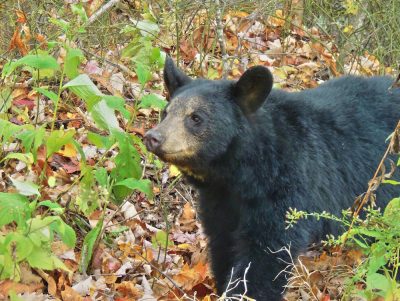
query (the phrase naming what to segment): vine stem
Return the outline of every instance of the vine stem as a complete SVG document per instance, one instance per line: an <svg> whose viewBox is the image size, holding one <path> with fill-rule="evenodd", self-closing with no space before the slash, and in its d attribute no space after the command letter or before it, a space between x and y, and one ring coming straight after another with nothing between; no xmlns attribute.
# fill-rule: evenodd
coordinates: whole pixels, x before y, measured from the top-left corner
<svg viewBox="0 0 400 301"><path fill-rule="evenodd" d="M58 89L57 100L55 104L54 109L53 116L50 129L50 133L52 133L54 129L55 123L57 119L58 106L60 101L62 90L64 80L65 72L65 67L62 68L62 73L60 79L59 87ZM46 176L46 172L48 163L47 153L46 155L46 157L39 179L40 179L40 183L42 183Z"/></svg>
<svg viewBox="0 0 400 301"><path fill-rule="evenodd" d="M374 187L379 174L382 169L384 163L393 147L395 140L397 136L396 132L400 131L400 121L399 121L393 133L393 135L389 144L376 170L372 179L369 181L368 188L357 208L353 213L353 218L348 230L346 232L343 241L341 248L342 246L342 249L347 240L350 232L352 229L356 220L356 218L359 214L361 210L365 205L368 201L370 197Z"/></svg>
<svg viewBox="0 0 400 301"><path fill-rule="evenodd" d="M63 67L61 76L58 90L57 101L56 101L54 110L53 115L53 119L51 125L51 132L53 132L54 128L55 122L57 119L57 113L60 100L61 96L64 79L65 73L65 67Z"/></svg>

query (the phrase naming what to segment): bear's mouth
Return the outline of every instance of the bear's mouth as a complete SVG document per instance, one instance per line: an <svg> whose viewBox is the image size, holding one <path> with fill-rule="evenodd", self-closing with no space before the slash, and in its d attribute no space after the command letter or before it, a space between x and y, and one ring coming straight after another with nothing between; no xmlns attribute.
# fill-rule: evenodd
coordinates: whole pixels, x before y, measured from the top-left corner
<svg viewBox="0 0 400 301"><path fill-rule="evenodd" d="M163 161L174 164L183 163L187 163L195 154L193 151L188 149L189 150L183 150L171 152L165 152L161 150L155 153L158 157L160 157Z"/></svg>

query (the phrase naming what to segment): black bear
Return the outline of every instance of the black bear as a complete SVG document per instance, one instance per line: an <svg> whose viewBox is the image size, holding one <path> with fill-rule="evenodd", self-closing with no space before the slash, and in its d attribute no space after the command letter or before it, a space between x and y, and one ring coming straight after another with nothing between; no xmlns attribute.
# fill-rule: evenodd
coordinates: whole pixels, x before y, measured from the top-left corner
<svg viewBox="0 0 400 301"><path fill-rule="evenodd" d="M242 280L229 294L244 294L257 300L280 300L285 278L276 276L286 265L278 258L284 255L271 253L289 244L294 257L312 243L325 238L327 233L337 233L338 225L322 220L304 220L292 229L285 230L285 214L290 207L311 212L327 211L339 215L342 209L349 208L355 197L364 191L385 149L384 141L395 127L400 115L400 89L389 90L392 80L386 77L367 78L348 76L328 81L317 88L304 91L291 93L273 88L273 77L267 68L260 66L249 68L238 81L222 80L213 81L204 79L192 80L176 67L171 59L167 58L164 73L164 79L171 99L163 113L162 120L158 126L148 131L144 140L148 150L158 155L161 159L176 165L186 177L200 191L199 213L209 243L212 270L216 280L217 291L220 295L226 290L229 280L243 279L246 269L246 285ZM382 198L388 197L388 192L383 191Z"/></svg>

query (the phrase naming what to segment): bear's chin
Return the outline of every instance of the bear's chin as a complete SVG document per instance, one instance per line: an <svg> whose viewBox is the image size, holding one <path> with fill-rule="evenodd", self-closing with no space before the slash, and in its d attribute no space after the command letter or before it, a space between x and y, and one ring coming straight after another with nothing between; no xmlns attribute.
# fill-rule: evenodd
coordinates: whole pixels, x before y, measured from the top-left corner
<svg viewBox="0 0 400 301"><path fill-rule="evenodd" d="M154 152L160 159L166 162L176 165L182 165L186 166L190 162L198 155L193 151L188 149L187 150L169 151L161 149L159 150Z"/></svg>

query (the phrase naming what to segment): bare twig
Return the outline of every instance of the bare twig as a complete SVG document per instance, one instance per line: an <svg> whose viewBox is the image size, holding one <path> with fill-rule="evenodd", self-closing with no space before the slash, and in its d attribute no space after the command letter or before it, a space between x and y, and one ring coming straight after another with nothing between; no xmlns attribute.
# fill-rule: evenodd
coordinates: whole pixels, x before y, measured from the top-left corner
<svg viewBox="0 0 400 301"><path fill-rule="evenodd" d="M247 292L248 292L247 281L246 277L250 268L251 264L251 262L250 261L247 267L246 267L243 275L243 279L238 278L233 280L234 268L232 268L230 278L228 282L227 287L225 291L221 297L217 300L240 300L238 301L247 300L254 300L246 296ZM237 288L240 283L243 283L244 289L243 293L241 295L237 294L235 294L231 296L227 296L227 294Z"/></svg>
<svg viewBox="0 0 400 301"><path fill-rule="evenodd" d="M133 250L131 252L140 257L153 268L159 272L162 275L175 287L184 295L182 296L188 296L174 280L164 272L156 266L153 264L146 258L140 254L140 253Z"/></svg>
<svg viewBox="0 0 400 301"><path fill-rule="evenodd" d="M103 6L90 17L87 22L86 25L90 25L91 24L95 21L106 12L112 8L115 5L119 2L121 1L119 0L111 0Z"/></svg>
<svg viewBox="0 0 400 301"><path fill-rule="evenodd" d="M380 184L384 176L383 174L380 180L379 175L384 169L384 163L388 156L395 146L395 142L398 138L397 134L400 128L400 120L395 129L390 142L377 168L372 179L369 182L368 188L362 199L355 209L353 213L353 218L348 230L347 231L343 240L342 247L344 246L346 242L351 229L353 228L356 218L359 214L361 210L370 199L372 194L377 188ZM357 197L356 201L359 199Z"/></svg>
<svg viewBox="0 0 400 301"><path fill-rule="evenodd" d="M223 75L222 73L223 79L227 77L228 70L228 66L227 62L228 56L226 51L226 47L224 37L222 21L222 10L221 5L219 0L215 0L216 10L216 31L218 42L220 46L222 59L222 67Z"/></svg>

